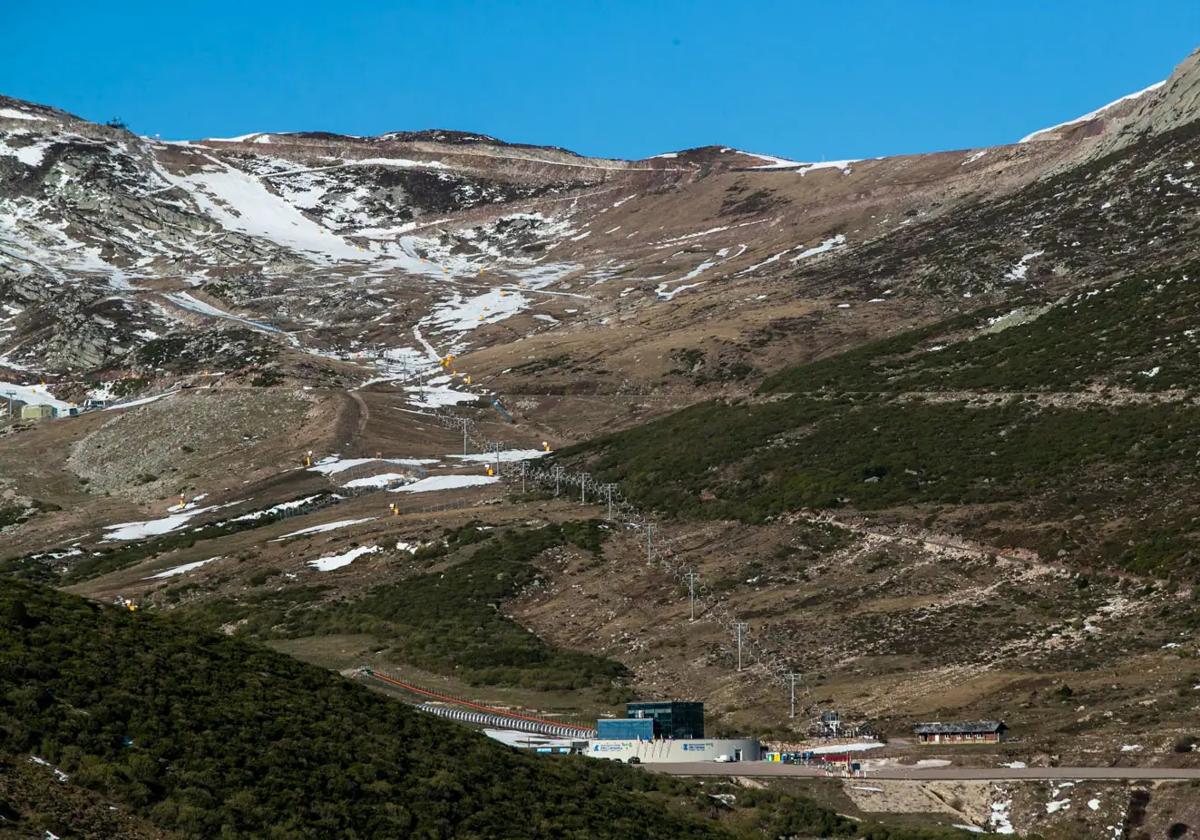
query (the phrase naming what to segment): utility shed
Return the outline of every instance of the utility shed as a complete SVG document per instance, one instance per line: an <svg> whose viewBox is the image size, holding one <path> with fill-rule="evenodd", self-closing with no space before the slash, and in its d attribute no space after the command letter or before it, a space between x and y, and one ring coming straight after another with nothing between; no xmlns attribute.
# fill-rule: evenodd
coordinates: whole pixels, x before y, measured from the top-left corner
<svg viewBox="0 0 1200 840"><path fill-rule="evenodd" d="M26 404L21 409L21 418L24 420L32 420L49 419L56 416L56 410L51 406L42 404L30 405Z"/></svg>
<svg viewBox="0 0 1200 840"><path fill-rule="evenodd" d="M939 722L921 723L914 727L914 731L921 744L958 744L981 743L997 743L1003 740L1009 728L1002 721L985 720L981 721Z"/></svg>

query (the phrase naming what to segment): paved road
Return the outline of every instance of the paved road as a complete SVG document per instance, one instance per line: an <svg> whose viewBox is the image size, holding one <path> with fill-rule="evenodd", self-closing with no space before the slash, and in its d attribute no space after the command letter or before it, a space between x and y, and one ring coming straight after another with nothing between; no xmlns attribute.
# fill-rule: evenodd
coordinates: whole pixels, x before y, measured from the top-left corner
<svg viewBox="0 0 1200 840"><path fill-rule="evenodd" d="M950 766L937 768L893 767L869 771L867 778L891 780L981 780L992 781L1015 780L1064 780L1085 779L1108 780L1200 780L1200 768L1161 768L1147 767L1113 768L1105 767L991 768L956 767ZM733 764L720 764L713 762L642 764L650 771L673 775L706 776L826 777L825 771L814 767L767 762L744 762Z"/></svg>

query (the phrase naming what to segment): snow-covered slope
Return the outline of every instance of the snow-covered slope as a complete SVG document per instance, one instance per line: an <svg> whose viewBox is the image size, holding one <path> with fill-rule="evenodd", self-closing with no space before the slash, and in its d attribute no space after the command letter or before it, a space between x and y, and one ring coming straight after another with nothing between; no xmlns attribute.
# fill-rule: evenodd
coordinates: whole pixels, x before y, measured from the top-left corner
<svg viewBox="0 0 1200 840"><path fill-rule="evenodd" d="M1102 118L1112 113L1122 105L1141 98L1162 88L1166 82L1161 81L1134 93L1126 95L1083 115L1047 128L1037 130L1023 137L1017 142L1026 143L1042 139L1049 139L1063 129L1078 125Z"/></svg>
<svg viewBox="0 0 1200 840"><path fill-rule="evenodd" d="M1166 82L1008 147L898 158L807 163L711 145L635 161L591 159L557 148L507 144L484 135L436 130L355 137L319 132L253 132L230 138L163 143L53 109L0 96L0 306L0 377L17 382L36 372L89 372L152 378L222 360L247 363L285 352L354 360L375 359L384 377L396 378L398 361L457 353L500 343L622 324L655 331L696 328L707 310L762 326L795 301L815 294L820 306L848 309L826 267L852 262L862 247L976 203L1014 194L1047 173L1061 172L1150 132L1169 131L1195 117L1200 74L1194 55ZM883 300L891 285L912 285L913 315L928 291L923 282L902 275L863 292L863 301ZM996 248L997 265L975 268L998 279L1026 249L1006 241Z"/></svg>

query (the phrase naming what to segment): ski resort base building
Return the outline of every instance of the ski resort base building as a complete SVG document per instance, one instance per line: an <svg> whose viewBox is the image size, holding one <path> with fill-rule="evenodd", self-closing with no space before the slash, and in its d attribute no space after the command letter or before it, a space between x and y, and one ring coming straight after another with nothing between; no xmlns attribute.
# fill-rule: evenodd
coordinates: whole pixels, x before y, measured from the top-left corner
<svg viewBox="0 0 1200 840"><path fill-rule="evenodd" d="M704 738L703 704L698 702L672 701L655 702L643 701L627 703L625 718L597 720L597 737L588 741L584 753L591 757L633 763L692 762L713 761L757 761L762 759L762 745L755 739Z"/></svg>
<svg viewBox="0 0 1200 840"><path fill-rule="evenodd" d="M652 741L596 739L588 742L585 755L595 758L617 760L627 763L701 762L724 761L758 761L762 759L762 745L755 739L661 739Z"/></svg>

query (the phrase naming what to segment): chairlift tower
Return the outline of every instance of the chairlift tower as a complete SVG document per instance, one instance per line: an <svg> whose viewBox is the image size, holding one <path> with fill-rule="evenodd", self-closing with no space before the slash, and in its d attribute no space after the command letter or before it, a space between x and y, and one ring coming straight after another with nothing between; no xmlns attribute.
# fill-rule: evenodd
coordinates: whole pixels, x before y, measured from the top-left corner
<svg viewBox="0 0 1200 840"><path fill-rule="evenodd" d="M748 628L748 623L744 621L735 621L734 626L737 643L737 671L742 671L742 654L745 632Z"/></svg>
<svg viewBox="0 0 1200 840"><path fill-rule="evenodd" d="M463 456L465 457L468 453L468 433L471 422L469 418L456 418L456 424L461 428L463 436Z"/></svg>
<svg viewBox="0 0 1200 840"><path fill-rule="evenodd" d="M607 514L606 519L610 522L613 518L613 493L617 486L612 483L606 483L599 486L604 495L607 507Z"/></svg>
<svg viewBox="0 0 1200 840"><path fill-rule="evenodd" d="M796 714L796 684L797 680L802 678L802 674L795 672L788 672L784 677L788 679L790 688L790 707L789 718L795 718Z"/></svg>
<svg viewBox="0 0 1200 840"><path fill-rule="evenodd" d="M697 571L693 568L688 571L685 575L688 581L690 609L690 621L695 621L695 585L699 575Z"/></svg>

